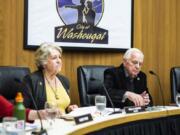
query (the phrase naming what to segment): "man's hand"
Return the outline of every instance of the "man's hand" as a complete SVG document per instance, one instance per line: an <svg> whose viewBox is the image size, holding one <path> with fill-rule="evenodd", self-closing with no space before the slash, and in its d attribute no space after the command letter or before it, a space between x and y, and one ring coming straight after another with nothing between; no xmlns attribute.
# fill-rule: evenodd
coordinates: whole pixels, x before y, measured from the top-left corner
<svg viewBox="0 0 180 135"><path fill-rule="evenodd" d="M141 94L142 98L143 97L145 105L148 105L150 102L149 94L145 91L142 93Z"/></svg>
<svg viewBox="0 0 180 135"><path fill-rule="evenodd" d="M127 91L125 94L125 95L129 100L133 102L135 106L144 106L145 105L145 101L142 95L134 93L134 92Z"/></svg>

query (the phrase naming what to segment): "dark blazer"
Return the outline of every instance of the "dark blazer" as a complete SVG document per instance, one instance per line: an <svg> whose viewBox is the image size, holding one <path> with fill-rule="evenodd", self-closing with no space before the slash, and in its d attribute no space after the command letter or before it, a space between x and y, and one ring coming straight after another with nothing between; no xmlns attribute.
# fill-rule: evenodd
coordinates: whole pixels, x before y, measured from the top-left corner
<svg viewBox="0 0 180 135"><path fill-rule="evenodd" d="M123 64L122 64L118 67L107 69L105 70L104 75L104 83L110 95L115 106L115 107L119 107L122 108L126 106L130 106L134 105L130 100L126 99L126 102L122 103L123 96L128 89L128 85L127 81L128 77L126 77ZM138 93L136 94L140 94L144 91L147 91L149 93L148 89L147 86L147 82L145 73L144 73L140 71L136 78L135 77L133 82L134 84L134 88L133 92ZM150 96L150 100L151 100L150 104L151 106L153 102L152 101L151 95L149 94Z"/></svg>
<svg viewBox="0 0 180 135"><path fill-rule="evenodd" d="M36 109L33 104L32 98L30 94L31 92L32 94L32 95L35 100L38 109L43 109L44 107L44 105L47 100L46 95L45 82L43 74L41 71L35 71L35 72L29 75L26 75L23 80L25 85L24 85L22 93L23 93L24 99L24 104L26 108ZM65 77L61 75L57 74L58 79L59 79L66 90L69 94L69 88L70 88L69 84L69 80Z"/></svg>

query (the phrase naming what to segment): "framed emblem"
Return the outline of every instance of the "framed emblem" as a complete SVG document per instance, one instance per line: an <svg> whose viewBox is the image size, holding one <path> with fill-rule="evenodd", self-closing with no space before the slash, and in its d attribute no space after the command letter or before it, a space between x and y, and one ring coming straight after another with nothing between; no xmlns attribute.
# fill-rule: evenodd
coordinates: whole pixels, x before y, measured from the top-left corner
<svg viewBox="0 0 180 135"><path fill-rule="evenodd" d="M124 51L132 47L133 43L132 38L133 8L133 0L70 0L58 0L54 1L48 0L25 0L25 11L24 46L25 49L34 49L38 47L42 42L52 42L60 46L66 50L101 50L108 51L112 50L119 51Z"/></svg>

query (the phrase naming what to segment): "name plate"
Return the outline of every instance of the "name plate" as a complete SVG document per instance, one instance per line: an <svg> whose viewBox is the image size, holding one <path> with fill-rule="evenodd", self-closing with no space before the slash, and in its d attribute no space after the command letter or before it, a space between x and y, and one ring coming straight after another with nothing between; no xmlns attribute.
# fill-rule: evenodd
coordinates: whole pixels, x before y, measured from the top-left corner
<svg viewBox="0 0 180 135"><path fill-rule="evenodd" d="M30 134L33 135L48 135L47 131L44 129L43 129L39 131L34 131Z"/></svg>
<svg viewBox="0 0 180 135"><path fill-rule="evenodd" d="M142 112L146 111L146 107L126 107L125 110L126 113L133 113Z"/></svg>
<svg viewBox="0 0 180 135"><path fill-rule="evenodd" d="M91 121L93 120L91 114L87 114L83 115L74 117L75 123L78 124L79 124Z"/></svg>

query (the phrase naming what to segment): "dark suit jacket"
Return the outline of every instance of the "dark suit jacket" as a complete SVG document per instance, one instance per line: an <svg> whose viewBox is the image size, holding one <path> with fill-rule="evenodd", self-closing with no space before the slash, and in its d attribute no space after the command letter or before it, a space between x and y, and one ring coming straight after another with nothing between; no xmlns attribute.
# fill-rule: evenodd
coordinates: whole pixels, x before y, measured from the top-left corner
<svg viewBox="0 0 180 135"><path fill-rule="evenodd" d="M126 77L123 64L122 64L118 67L117 67L105 70L104 75L104 83L112 99L115 106L115 107L119 107L122 108L126 106L130 106L134 105L130 100L126 99L126 102L122 103L123 96L128 89L128 85L127 80L128 78ZM147 86L146 75L142 72L140 72L134 80L133 82L134 84L134 88L133 92L138 93L136 94L140 94L144 91L147 91L149 94ZM150 94L149 93L150 97L150 101L151 99L150 105L152 105L152 99Z"/></svg>
<svg viewBox="0 0 180 135"><path fill-rule="evenodd" d="M36 109L33 104L32 98L30 94L31 92L32 94L32 95L35 100L38 109L43 109L44 107L45 102L47 101L45 85L44 77L42 72L41 71L37 71L33 73L24 77L24 84L27 84L23 88L24 104L26 108ZM66 90L69 94L69 80L65 77L61 75L57 74L58 79L59 79Z"/></svg>

